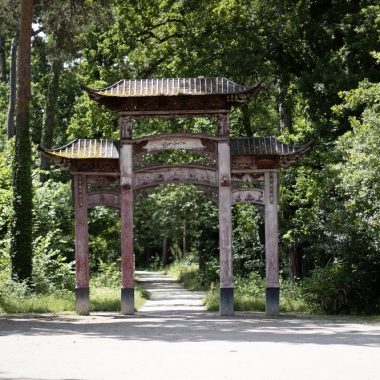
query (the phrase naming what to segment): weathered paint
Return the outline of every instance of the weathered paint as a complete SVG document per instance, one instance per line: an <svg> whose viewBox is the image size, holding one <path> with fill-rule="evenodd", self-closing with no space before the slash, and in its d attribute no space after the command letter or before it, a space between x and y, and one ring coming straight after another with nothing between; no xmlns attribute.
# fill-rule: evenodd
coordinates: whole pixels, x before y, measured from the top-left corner
<svg viewBox="0 0 380 380"><path fill-rule="evenodd" d="M277 209L278 197L278 174L274 172L265 173L265 246L266 268L266 288L279 288L279 260L278 237L278 213ZM267 309L270 309L271 315L274 315L274 310L276 309L273 305L273 300L268 300L267 301ZM277 305L277 314L279 309L279 305ZM272 303L269 305L269 301Z"/></svg>
<svg viewBox="0 0 380 380"><path fill-rule="evenodd" d="M95 192L88 195L88 206L89 208L99 206L107 206L113 208L120 208L120 197L118 193L106 192Z"/></svg>
<svg viewBox="0 0 380 380"><path fill-rule="evenodd" d="M88 234L87 185L86 176L82 175L75 175L73 178L74 200L75 216L75 249L76 271L76 289L89 289L89 264L88 241ZM81 296L80 300L77 300L77 311L80 315L85 310L89 309L89 299L85 300L85 293L81 292Z"/></svg>
<svg viewBox="0 0 380 380"><path fill-rule="evenodd" d="M233 314L233 289L232 266L232 220L231 207L232 203L231 184L231 173L230 150L229 139L218 141L218 163L219 213L219 243L220 265L220 286L221 290L220 311L220 315L229 315ZM223 114L218 116L218 131L220 136L228 136L228 115ZM232 302L230 298L232 296Z"/></svg>
<svg viewBox="0 0 380 380"><path fill-rule="evenodd" d="M255 173L250 173L245 171L237 173L234 170L231 174L232 181L235 182L239 183L242 185L251 185L250 187L256 183L265 181L264 180L264 175L263 173L259 173L253 172Z"/></svg>
<svg viewBox="0 0 380 380"><path fill-rule="evenodd" d="M110 173L106 173L96 174L92 173L87 173L87 183L90 184L97 184L101 185L112 184L120 184L119 173L118 173L114 175L110 175Z"/></svg>
<svg viewBox="0 0 380 380"><path fill-rule="evenodd" d="M142 141L141 146L141 151L146 153L150 153L162 151L170 149L180 149L196 151L204 151L206 147L202 143L202 138L197 136L180 136L175 135L171 136L163 136L153 137ZM135 146L139 144L138 142L135 142Z"/></svg>
<svg viewBox="0 0 380 380"><path fill-rule="evenodd" d="M185 183L197 185L217 187L217 173L215 169L201 166L196 166L174 165L172 166L156 166L158 167L140 169L135 171L134 180L134 189L137 190L162 184L177 183Z"/></svg>
<svg viewBox="0 0 380 380"><path fill-rule="evenodd" d="M134 233L133 228L133 207L134 203L133 186L133 143L131 139L124 138L123 136L131 137L132 131L121 130L122 136L120 146L120 203L121 225L121 289L127 288L132 289L134 288L134 264L133 255L134 253L133 238ZM131 310L134 310L134 300L132 296L124 299L121 312L125 313L127 309L129 314ZM126 122L124 119L124 125L132 126L131 122Z"/></svg>
<svg viewBox="0 0 380 380"><path fill-rule="evenodd" d="M217 122L218 132L218 136L225 137L229 136L229 113L221 113L217 115Z"/></svg>
<svg viewBox="0 0 380 380"><path fill-rule="evenodd" d="M218 173L219 187L219 240L220 262L220 286L223 288L228 288L233 287L232 280L232 225L231 204L232 198L231 191L230 172L229 147L228 142L218 142L218 161L219 169Z"/></svg>

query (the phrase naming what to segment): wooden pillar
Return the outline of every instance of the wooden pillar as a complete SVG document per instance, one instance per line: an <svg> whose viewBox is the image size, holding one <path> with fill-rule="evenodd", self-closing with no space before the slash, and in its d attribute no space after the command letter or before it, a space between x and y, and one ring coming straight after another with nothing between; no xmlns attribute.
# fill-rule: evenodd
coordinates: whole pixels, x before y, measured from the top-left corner
<svg viewBox="0 0 380 380"><path fill-rule="evenodd" d="M78 174L73 176L73 188L75 217L75 249L76 271L76 312L80 315L88 315L90 310L89 297L89 262L88 239L88 222L87 187L87 181L85 175Z"/></svg>
<svg viewBox="0 0 380 380"><path fill-rule="evenodd" d="M133 226L133 207L134 203L133 190L133 155L132 132L132 121L130 117L126 116L120 116L120 128L121 132L120 149L120 183L121 189L120 204L121 226L121 313L126 315L129 314L134 314L134 267Z"/></svg>
<svg viewBox="0 0 380 380"><path fill-rule="evenodd" d="M222 114L218 116L218 135L226 139L218 141L218 175L219 197L219 243L220 265L220 308L219 306L220 315L234 315L234 310L233 281L232 276L232 220L231 207L232 203L231 182L231 165L230 148L228 126L228 114Z"/></svg>
<svg viewBox="0 0 380 380"><path fill-rule="evenodd" d="M266 314L269 316L274 316L279 314L279 259L278 236L278 213L277 209L278 199L278 172L266 172L265 175L265 246L266 268Z"/></svg>

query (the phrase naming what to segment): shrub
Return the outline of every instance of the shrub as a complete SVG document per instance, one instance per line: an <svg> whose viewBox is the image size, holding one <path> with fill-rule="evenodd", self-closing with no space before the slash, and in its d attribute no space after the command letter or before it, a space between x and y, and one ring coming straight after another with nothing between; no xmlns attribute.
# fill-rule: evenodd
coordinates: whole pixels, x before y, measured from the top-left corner
<svg viewBox="0 0 380 380"><path fill-rule="evenodd" d="M46 293L64 289L70 290L74 290L75 286L74 279L74 262L67 262L65 257L62 256L58 248L60 244L59 239L60 234L56 231L50 231L44 236L39 236L34 242L33 268L32 277L32 283L34 290L38 293Z"/></svg>
<svg viewBox="0 0 380 380"><path fill-rule="evenodd" d="M318 268L313 271L311 277L305 279L303 290L305 298L314 308L330 314L349 313L367 313L374 312L379 306L379 295L374 293L375 287L370 287L369 282L377 279L371 279L370 273L366 270L361 270L359 265L349 264L341 261L337 261L322 268Z"/></svg>
<svg viewBox="0 0 380 380"><path fill-rule="evenodd" d="M100 259L98 271L92 276L91 281L91 286L100 287L119 288L120 284L121 274L119 265L115 263L106 263L101 260Z"/></svg>

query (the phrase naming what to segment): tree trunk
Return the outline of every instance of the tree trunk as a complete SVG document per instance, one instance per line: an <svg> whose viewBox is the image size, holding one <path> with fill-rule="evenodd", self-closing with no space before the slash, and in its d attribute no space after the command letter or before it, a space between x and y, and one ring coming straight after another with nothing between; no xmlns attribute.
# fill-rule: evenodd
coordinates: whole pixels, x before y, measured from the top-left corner
<svg viewBox="0 0 380 380"><path fill-rule="evenodd" d="M302 249L300 245L296 243L294 246L293 250L289 253L289 276L291 280L295 280L303 277L303 253Z"/></svg>
<svg viewBox="0 0 380 380"><path fill-rule="evenodd" d="M21 4L18 61L17 65L18 79L16 114L16 131L15 154L13 169L13 202L14 214L11 229L11 251L12 273L13 277L20 281L25 280L30 281L32 270L32 188L31 165L31 146L29 126L29 106L31 94L31 40L32 24L33 0L22 0Z"/></svg>
<svg viewBox="0 0 380 380"><path fill-rule="evenodd" d="M12 138L15 134L15 111L16 101L17 79L17 54L18 38L17 36L12 39L10 58L10 78L9 76L10 91L8 107L7 118L7 135L8 139Z"/></svg>
<svg viewBox="0 0 380 380"><path fill-rule="evenodd" d="M244 104L240 107L242 115L241 120L241 121L244 128L244 131L247 137L249 137L253 136L253 130L251 125L250 118L249 109L247 104Z"/></svg>
<svg viewBox="0 0 380 380"><path fill-rule="evenodd" d="M162 250L162 255L161 262L164 267L167 264L168 260L168 240L167 236L165 236L163 237Z"/></svg>
<svg viewBox="0 0 380 380"><path fill-rule="evenodd" d="M7 80L7 79L6 57L5 40L4 36L0 35L0 80L4 82L8 81Z"/></svg>
<svg viewBox="0 0 380 380"><path fill-rule="evenodd" d="M186 256L187 252L187 226L186 219L184 219L183 223L183 227L182 244L182 258L184 258Z"/></svg>
<svg viewBox="0 0 380 380"><path fill-rule="evenodd" d="M285 130L292 131L292 123L293 125L292 116L292 109L290 100L288 98L288 86L281 79L279 82L279 106L280 126L280 130L281 134L284 134Z"/></svg>
<svg viewBox="0 0 380 380"><path fill-rule="evenodd" d="M61 59L54 59L52 63L47 95L46 102L44 123L43 126L41 143L44 148L51 148L53 143L53 139L55 120L57 102L59 91L59 79L62 67ZM41 163L40 167L42 171L41 170L40 178L41 182L45 182L48 178L46 171L48 168L48 160L43 154L41 157Z"/></svg>

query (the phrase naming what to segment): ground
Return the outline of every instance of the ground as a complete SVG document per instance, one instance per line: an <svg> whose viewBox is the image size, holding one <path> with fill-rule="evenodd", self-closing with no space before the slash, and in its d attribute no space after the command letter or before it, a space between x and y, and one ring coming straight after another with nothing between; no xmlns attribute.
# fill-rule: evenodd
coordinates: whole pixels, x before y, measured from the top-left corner
<svg viewBox="0 0 380 380"><path fill-rule="evenodd" d="M305 380L323 379L346 380L378 380L380 376L380 324L367 324L353 320L283 315L276 318L268 318L262 313L239 313L233 317L221 317L214 313L205 312L200 304L202 294L186 292L164 275L141 273L140 278L152 294L152 298L141 311L134 316L123 316L112 313L99 313L84 317L69 315L0 315L0 380L36 380L161 379L216 379Z"/></svg>

